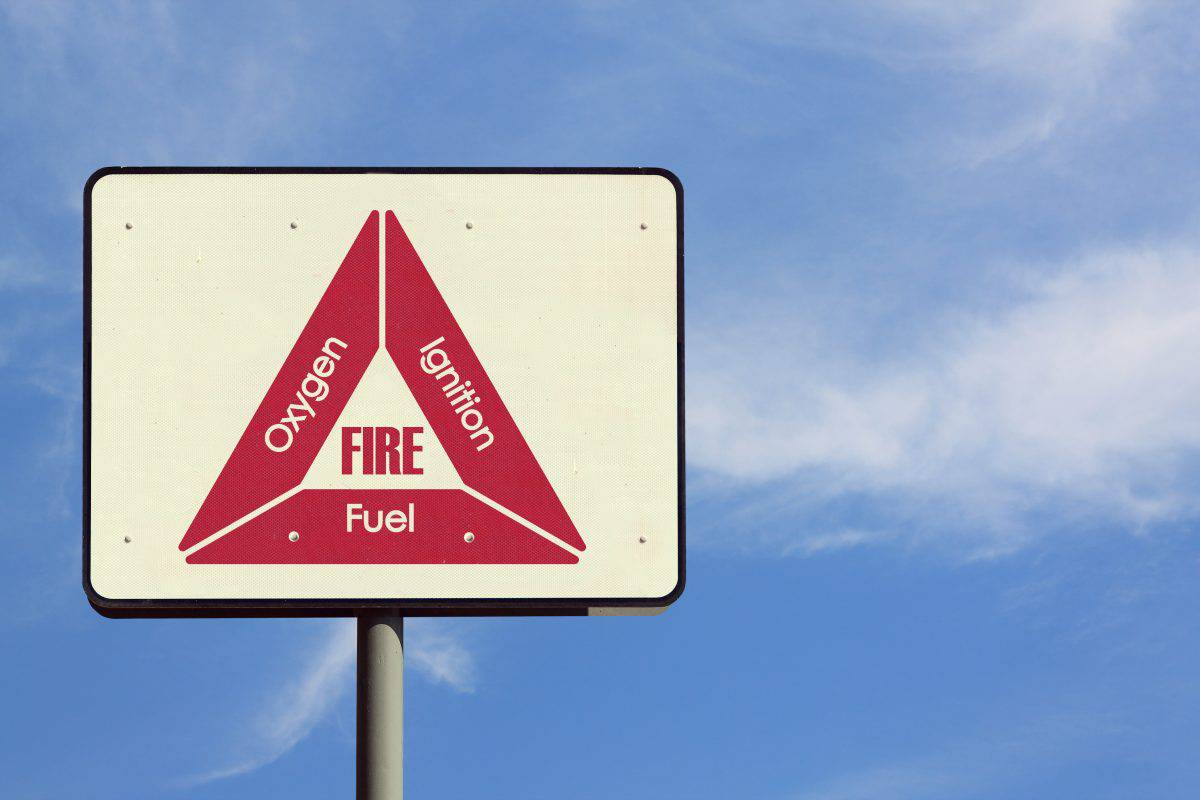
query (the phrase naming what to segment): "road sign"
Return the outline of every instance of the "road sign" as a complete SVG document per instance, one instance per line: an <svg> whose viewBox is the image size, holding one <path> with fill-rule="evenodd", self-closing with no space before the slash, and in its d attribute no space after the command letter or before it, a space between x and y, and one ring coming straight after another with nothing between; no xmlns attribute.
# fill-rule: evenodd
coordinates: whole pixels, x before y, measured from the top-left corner
<svg viewBox="0 0 1200 800"><path fill-rule="evenodd" d="M391 606L412 613L643 611L672 603L683 586L682 361L682 193L673 174L654 169L197 169L113 168L96 172L85 189L85 281L86 291L84 584L93 606L108 614L332 613Z"/></svg>

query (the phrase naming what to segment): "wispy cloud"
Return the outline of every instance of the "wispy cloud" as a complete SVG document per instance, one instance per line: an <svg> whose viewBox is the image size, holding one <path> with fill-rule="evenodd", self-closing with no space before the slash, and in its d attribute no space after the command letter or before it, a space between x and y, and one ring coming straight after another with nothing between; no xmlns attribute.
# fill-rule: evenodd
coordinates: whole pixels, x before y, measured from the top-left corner
<svg viewBox="0 0 1200 800"><path fill-rule="evenodd" d="M418 618L406 622L405 629L406 657L408 663L431 682L444 684L459 692L470 693L475 690L477 679L475 659L454 622Z"/></svg>
<svg viewBox="0 0 1200 800"><path fill-rule="evenodd" d="M179 785L189 787L247 774L277 761L304 740L333 710L345 694L352 689L355 674L357 635L355 622L343 620L321 624L327 628L313 649L302 657L296 679L283 685L247 723L239 750L243 754L231 764L183 779ZM458 631L442 621L416 619L405 621L405 664L433 683L446 685L458 692L474 692L476 674L474 657Z"/></svg>
<svg viewBox="0 0 1200 800"><path fill-rule="evenodd" d="M25 567L8 581L0 596L13 611L0 626L22 625L58 612L70 603L78 601L80 565L78 522L82 370L76 356L46 353L44 345L34 337L40 325L57 323L61 315L29 314L0 326L0 374L6 380L10 397L33 406L18 421L23 430L7 443L7 452L24 465L24 475L11 486L6 505L12 523L0 529L0 537L11 554L20 554ZM31 547L22 534L33 526L53 532L68 531L68 535L46 537Z"/></svg>
<svg viewBox="0 0 1200 800"><path fill-rule="evenodd" d="M794 529L819 532L820 511L849 499L886 508L891 521L926 536L953 533L975 557L1009 552L1068 519L1117 519L1134 529L1196 512L1193 487L1184 466L1200 455L1200 369L1191 355L1200 336L1200 250L1181 248L1103 252L1053 268L1048 278L1030 278L1016 291L1021 297L984 310L942 309L905 331L880 327L871 335L838 339L838 334L870 322L851 317L798 325L795 305L766 312L760 301L754 318L724 319L694 335L689 380L689 459L694 468L748 485L771 485L774 499L812 514ZM824 540L796 532L772 544L787 551L814 552L863 540L855 532Z"/></svg>
<svg viewBox="0 0 1200 800"><path fill-rule="evenodd" d="M1163 38L1143 35L1157 18L1152 4L1123 0L980 0L976 2L943 2L939 0L855 0L834 4L808 4L771 0L703 9L684 7L649 18L638 34L646 42L629 64L618 64L610 74L578 81L573 89L600 107L590 112L599 115L607 108L627 110L637 100L628 93L630 84L671 84L703 74L707 80L695 91L706 91L704 83L734 83L744 89L770 84L780 88L804 82L803 74L785 67L797 53L833 57L838 74L846 61L883 67L907 80L919 105L909 110L920 136L906 145L955 166L978 166L1045 144L1063 132L1128 116L1143 100L1149 84L1146 78L1163 60ZM813 113L809 108L795 108L767 125L740 115L719 124L741 127L741 133L776 133ZM596 30L624 38L629 32L609 4L581 4L584 19ZM630 136L665 109L643 100L636 115L605 115L620 136ZM819 74L823 65L803 62Z"/></svg>
<svg viewBox="0 0 1200 800"><path fill-rule="evenodd" d="M883 530L869 530L845 529L832 532L820 532L806 533L801 539L783 547L783 555L803 554L812 555L856 548L888 541L896 536L895 531Z"/></svg>
<svg viewBox="0 0 1200 800"><path fill-rule="evenodd" d="M285 685L248 724L248 734L241 749L244 755L230 765L185 778L179 784L188 787L243 775L273 763L301 742L330 711L352 685L356 653L356 628L353 622L340 621L328 624L328 631L313 651L306 656L297 679Z"/></svg>
<svg viewBox="0 0 1200 800"><path fill-rule="evenodd" d="M52 200L78 206L83 179L97 167L115 163L245 163L270 152L277 158L303 136L344 113L341 103L352 103L362 90L362 77L355 78L345 61L314 61L314 53L328 44L320 7L302 11L286 4L270 3L247 10L228 5L225 21L209 31L217 18L182 4L119 2L103 4L0 2L0 32L10 44L0 62L25 78L8 86L0 119L8 119L21 133L55 130L55 148L44 148L28 141L28 155L60 181L51 185ZM205 57L197 59L196 38L206 40ZM96 129L107 131L104 138L93 136ZM391 35L401 26L393 19Z"/></svg>
<svg viewBox="0 0 1200 800"><path fill-rule="evenodd" d="M1101 63L1124 44L1125 24L1140 10L1134 0L1061 0L1052 4L1031 0L980 0L976 2L948 4L932 0L860 0L848 4L849 13L860 23L874 17L876 27L888 26L922 40L908 57L934 60L1024 77L1046 79L1049 69L1059 73L1050 80L1092 80ZM866 28L868 39L879 31L878 27ZM895 46L891 53L900 58L903 47ZM875 51L885 56L888 50Z"/></svg>
<svg viewBox="0 0 1200 800"><path fill-rule="evenodd" d="M1042 143L1081 116L1092 114L1101 99L1105 116L1111 117L1140 95L1142 74L1154 61L1158 41L1135 43L1136 23L1146 15L1148 5L1126 0L984 0L968 3L947 3L934 0L860 0L842 5L840 13L829 14L827 9L803 11L790 4L775 5L767 14L740 13L740 24L753 35L780 44L822 49L884 63L897 70L933 72L952 85L958 119L951 121L953 135L961 137L952 152L975 164L1006 156L1027 146Z"/></svg>
<svg viewBox="0 0 1200 800"><path fill-rule="evenodd" d="M50 277L45 270L27 260L9 256L0 258L0 292L6 292L42 286L49 282Z"/></svg>
<svg viewBox="0 0 1200 800"><path fill-rule="evenodd" d="M1153 42L1133 43L1133 24L1139 17L1139 5L1131 0L1075 0L1002 2L998 0L969 4L947 4L917 0L892 6L893 12L928 24L927 31L944 41L931 52L944 57L951 66L997 82L991 90L1006 86L1014 102L996 105L992 92L987 95L990 112L983 126L967 130L958 150L967 161L976 165L1015 153L1026 147L1046 142L1063 128L1093 115L1102 100L1104 117L1122 116L1128 106L1137 104L1146 85L1140 79L1154 59Z"/></svg>
<svg viewBox="0 0 1200 800"><path fill-rule="evenodd" d="M958 738L933 752L866 767L820 782L794 795L794 800L945 800L994 795L1008 791L1019 797L1021 787L1037 782L1040 775L1086 752L1093 756L1113 747L1123 728L1107 714L1069 713L1047 715L1022 724L1005 726Z"/></svg>

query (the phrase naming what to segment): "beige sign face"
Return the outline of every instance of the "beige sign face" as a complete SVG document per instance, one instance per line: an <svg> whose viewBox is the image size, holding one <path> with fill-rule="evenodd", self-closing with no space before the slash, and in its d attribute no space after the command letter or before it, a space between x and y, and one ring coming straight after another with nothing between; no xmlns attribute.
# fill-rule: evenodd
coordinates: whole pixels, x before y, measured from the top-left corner
<svg viewBox="0 0 1200 800"><path fill-rule="evenodd" d="M98 171L85 189L85 260L88 305L85 588L98 609L116 614L398 605L415 610L643 609L666 606L683 590L681 357L682 199L678 180L663 170L203 170L116 168Z"/></svg>

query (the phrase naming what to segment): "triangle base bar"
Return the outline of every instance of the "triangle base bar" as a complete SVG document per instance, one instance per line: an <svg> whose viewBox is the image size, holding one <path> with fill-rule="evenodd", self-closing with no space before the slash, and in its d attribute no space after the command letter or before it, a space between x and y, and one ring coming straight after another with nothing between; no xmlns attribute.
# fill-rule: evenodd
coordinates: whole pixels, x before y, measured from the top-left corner
<svg viewBox="0 0 1200 800"><path fill-rule="evenodd" d="M578 557L459 489L311 489L304 490L186 557L189 564L577 564Z"/></svg>

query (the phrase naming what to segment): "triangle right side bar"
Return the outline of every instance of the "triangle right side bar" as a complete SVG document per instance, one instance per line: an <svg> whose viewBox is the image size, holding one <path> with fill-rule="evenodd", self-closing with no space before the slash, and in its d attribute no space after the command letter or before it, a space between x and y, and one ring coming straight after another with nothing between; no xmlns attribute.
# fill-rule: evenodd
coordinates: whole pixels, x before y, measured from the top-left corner
<svg viewBox="0 0 1200 800"><path fill-rule="evenodd" d="M585 550L584 542L394 213L388 210L385 217L385 339L388 352L465 485L575 549Z"/></svg>

